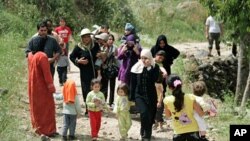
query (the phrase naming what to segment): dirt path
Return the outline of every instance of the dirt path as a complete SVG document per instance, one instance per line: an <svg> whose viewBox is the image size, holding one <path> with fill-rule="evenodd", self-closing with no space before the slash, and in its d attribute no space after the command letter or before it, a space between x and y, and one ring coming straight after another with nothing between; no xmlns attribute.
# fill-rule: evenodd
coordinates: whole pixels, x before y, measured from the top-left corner
<svg viewBox="0 0 250 141"><path fill-rule="evenodd" d="M199 58L206 57L207 57L208 53L208 43L206 42L198 42L196 43L188 43L174 44L173 46L180 50L182 52L188 55L191 55L192 54ZM231 54L231 47L226 45L222 43L220 45L221 54L222 58L223 56L227 56ZM218 57L217 52L214 46L212 50L212 54L214 57Z"/></svg>
<svg viewBox="0 0 250 141"><path fill-rule="evenodd" d="M99 134L99 140L106 140L108 141L113 140L119 140L120 138L117 119L112 115L105 113L102 118L102 123L101 128ZM90 127L89 118L83 116L77 119L76 136L77 136L79 140L91 140L90 135ZM140 139L140 124L138 120L139 115L132 115L132 126L128 133L129 139L131 141L141 140ZM169 127L167 130L167 126L165 123L164 128L165 128L163 132L159 132L156 130L153 131L153 140L161 141L170 141L172 137L172 129L171 131ZM79 69L76 67L71 63L71 72L67 74L69 79L73 79L76 83L77 87L77 91L81 98L81 91L80 78ZM57 115L56 117L58 132L61 133L62 123L62 100L57 100L56 103L56 111ZM55 83L57 93L61 93L61 88L59 85L57 72L54 77L54 85ZM83 101L83 99L80 99L82 107L82 110L85 111L85 107ZM60 140L59 136L58 138L52 140L58 141Z"/></svg>
<svg viewBox="0 0 250 141"><path fill-rule="evenodd" d="M116 118L113 115L105 113L102 118L102 123L101 128L99 134L99 140L108 140L106 141L115 140L119 140L120 138L118 127L118 123ZM76 136L77 136L79 140L90 140L90 126L89 119L90 118L83 116L77 119ZM132 122L132 126L128 133L129 139L131 141L141 140L140 139L139 131L140 127L140 123L138 121L138 119L139 115L132 115L133 119ZM73 79L76 83L77 87L77 91L81 98L81 90L79 69L72 64L71 65L71 72L67 74L69 79ZM172 136L172 132L171 129L167 130L167 126L166 124L164 125L165 129L163 132L157 132L157 130L153 131L154 140L161 141L159 140L165 141L169 140L170 141ZM57 100L56 103L56 111L57 115L56 117L58 132L61 133L62 123L62 113L61 115L62 109L62 100ZM57 93L61 93L61 88L59 85L57 72L54 77L54 83L56 87ZM82 107L82 110L85 111L85 107L83 101L83 99L80 99ZM58 138L52 140L58 141L60 140L59 136Z"/></svg>
<svg viewBox="0 0 250 141"><path fill-rule="evenodd" d="M118 140L120 139L118 127L116 118L111 115L105 114L102 118L102 123L101 128L99 134L99 140ZM207 45L206 41L203 43L192 43L174 44L173 46L180 50L182 52L189 54L193 54L197 56L206 57L208 52ZM78 138L78 140L89 140L91 139L90 134L90 125L88 117L83 116L77 119L76 135ZM153 136L152 140L163 141L171 141L172 139L173 132L171 128L169 126L170 122L166 121L163 132L158 132L157 130L153 130ZM130 128L128 135L130 141L133 141L140 140L139 129L140 131L140 124L138 121L138 116L140 115L132 115L133 117L131 130ZM68 79L72 79L76 82L78 93L81 98L81 90L79 69L76 67L71 63L71 71L72 72L68 73ZM56 117L58 132L61 133L62 123L62 101L58 100L57 99L56 104L57 110L56 108L57 115ZM223 45L221 47L221 52L222 56L224 56L230 54L231 50L227 46ZM57 73L55 73L54 79L54 83L56 87L57 93L61 93L61 87L59 86L58 77ZM85 111L85 108L83 103L83 99L80 99L82 107L82 110ZM217 56L214 48L213 51L214 56ZM52 140L60 140L60 137L57 138Z"/></svg>

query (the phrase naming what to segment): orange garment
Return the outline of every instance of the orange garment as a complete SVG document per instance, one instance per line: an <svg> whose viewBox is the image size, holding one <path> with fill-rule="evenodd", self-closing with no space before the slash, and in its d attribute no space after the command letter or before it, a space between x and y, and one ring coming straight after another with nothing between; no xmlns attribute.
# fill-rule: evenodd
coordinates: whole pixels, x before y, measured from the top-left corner
<svg viewBox="0 0 250 141"><path fill-rule="evenodd" d="M75 97L77 93L76 86L75 82L72 80L68 80L64 83L63 90L63 98L65 103L74 103L75 101Z"/></svg>
<svg viewBox="0 0 250 141"><path fill-rule="evenodd" d="M33 55L31 52L28 55L28 74L29 78L28 83L28 89L29 99L30 113L32 126L39 135L43 134L48 136L56 132L55 108L55 106L53 96L54 91L55 93L55 88L53 84L53 81L52 76L50 70L50 65L48 61L48 58L45 53L41 52L38 52Z"/></svg>

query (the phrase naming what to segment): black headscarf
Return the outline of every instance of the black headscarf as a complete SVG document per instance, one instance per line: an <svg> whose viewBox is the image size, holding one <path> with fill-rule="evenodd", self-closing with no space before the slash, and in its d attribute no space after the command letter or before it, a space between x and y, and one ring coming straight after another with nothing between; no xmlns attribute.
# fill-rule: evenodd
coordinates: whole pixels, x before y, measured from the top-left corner
<svg viewBox="0 0 250 141"><path fill-rule="evenodd" d="M42 37L38 36L34 38L32 42L33 46L32 54L34 54L39 51L40 51L44 52L44 48L47 40L47 38Z"/></svg>
<svg viewBox="0 0 250 141"><path fill-rule="evenodd" d="M180 52L175 48L168 44L167 39L165 35L161 35L157 37L156 45L151 48L151 52L154 58L156 54L156 53L161 50L165 51L165 58L163 62L162 61L163 65L163 66L166 70L168 74L171 74L171 70L170 66L173 64L173 60L177 58L179 56ZM162 49L160 46L160 41L162 41L166 44L165 45Z"/></svg>

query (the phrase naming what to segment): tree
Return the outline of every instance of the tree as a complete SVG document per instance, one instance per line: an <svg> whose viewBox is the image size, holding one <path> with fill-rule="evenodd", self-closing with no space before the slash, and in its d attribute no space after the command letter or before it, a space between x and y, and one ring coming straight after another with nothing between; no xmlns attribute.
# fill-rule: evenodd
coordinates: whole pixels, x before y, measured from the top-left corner
<svg viewBox="0 0 250 141"><path fill-rule="evenodd" d="M250 92L250 76L249 65L250 67L249 60L249 50L250 42L249 44L250 36L250 1L228 0L200 0L200 1L204 6L208 8L210 14L214 14L222 19L226 27L230 27L232 31L237 32L238 36L234 37L233 37L239 44L238 68L236 92L234 102L236 106L240 105L242 110L245 107L248 96L249 98Z"/></svg>

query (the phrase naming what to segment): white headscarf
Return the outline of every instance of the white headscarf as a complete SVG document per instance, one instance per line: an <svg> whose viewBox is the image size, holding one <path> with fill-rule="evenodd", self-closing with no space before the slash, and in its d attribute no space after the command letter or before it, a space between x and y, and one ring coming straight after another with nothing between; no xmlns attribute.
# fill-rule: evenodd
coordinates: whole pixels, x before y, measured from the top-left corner
<svg viewBox="0 0 250 141"><path fill-rule="evenodd" d="M149 59L151 63L151 66L147 67L148 71L149 70L153 67L155 67L155 62L152 55L151 51L148 49L143 49L141 52L140 56L143 57L145 57ZM145 66L142 61L141 59L134 65L133 66L131 69L132 74L133 73L137 73L138 74L142 73L143 69Z"/></svg>

